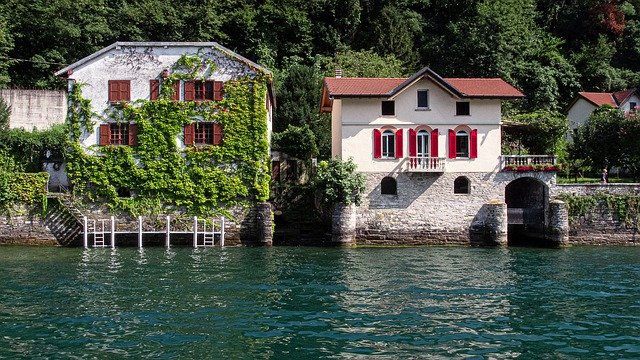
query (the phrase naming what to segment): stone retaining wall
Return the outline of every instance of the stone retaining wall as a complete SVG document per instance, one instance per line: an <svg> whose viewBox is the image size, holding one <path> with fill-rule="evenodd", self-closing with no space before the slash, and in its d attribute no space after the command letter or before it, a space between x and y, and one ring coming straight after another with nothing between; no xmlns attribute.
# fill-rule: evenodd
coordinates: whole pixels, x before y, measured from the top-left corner
<svg viewBox="0 0 640 360"><path fill-rule="evenodd" d="M58 244L55 237L45 224L42 218L40 208L32 208L22 204L18 204L13 207L11 216L4 215L0 216L0 244L42 245L47 245L49 246Z"/></svg>

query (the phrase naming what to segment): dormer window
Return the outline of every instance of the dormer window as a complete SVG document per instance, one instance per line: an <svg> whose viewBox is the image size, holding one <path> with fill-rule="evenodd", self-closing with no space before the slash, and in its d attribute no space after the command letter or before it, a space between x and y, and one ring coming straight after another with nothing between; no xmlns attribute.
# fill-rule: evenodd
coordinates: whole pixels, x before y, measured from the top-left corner
<svg viewBox="0 0 640 360"><path fill-rule="evenodd" d="M420 109L428 109L429 107L428 90L418 90L417 93L417 108Z"/></svg>
<svg viewBox="0 0 640 360"><path fill-rule="evenodd" d="M384 116L394 116L395 114L395 101L382 101L381 104L381 114Z"/></svg>

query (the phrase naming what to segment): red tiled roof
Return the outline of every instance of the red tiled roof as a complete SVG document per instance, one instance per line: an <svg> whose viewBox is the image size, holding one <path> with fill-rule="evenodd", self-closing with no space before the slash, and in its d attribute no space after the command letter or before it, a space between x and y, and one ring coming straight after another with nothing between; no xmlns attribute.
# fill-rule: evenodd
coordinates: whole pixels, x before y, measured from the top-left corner
<svg viewBox="0 0 640 360"><path fill-rule="evenodd" d="M444 80L454 87L465 96L472 97L494 97L498 98L503 97L523 97L524 95L517 89L502 79L500 78L444 78Z"/></svg>
<svg viewBox="0 0 640 360"><path fill-rule="evenodd" d="M338 78L328 77L324 79L326 87L330 96L383 96L388 95L399 86L408 79L402 78ZM472 97L494 97L498 98L505 97L523 97L524 95L518 90L500 78L449 78L443 80L460 92L463 96Z"/></svg>
<svg viewBox="0 0 640 360"><path fill-rule="evenodd" d="M636 89L627 89L622 91L614 92L612 95L617 104L620 104L636 91L634 90Z"/></svg>
<svg viewBox="0 0 640 360"><path fill-rule="evenodd" d="M325 84L329 92L330 96L382 96L386 95L399 85L406 79L402 78L339 78L327 77L325 80Z"/></svg>
<svg viewBox="0 0 640 360"><path fill-rule="evenodd" d="M579 92L579 95L583 97L587 100L597 106L601 106L606 104L615 107L619 106L618 105L612 95L612 93L587 92L586 92Z"/></svg>

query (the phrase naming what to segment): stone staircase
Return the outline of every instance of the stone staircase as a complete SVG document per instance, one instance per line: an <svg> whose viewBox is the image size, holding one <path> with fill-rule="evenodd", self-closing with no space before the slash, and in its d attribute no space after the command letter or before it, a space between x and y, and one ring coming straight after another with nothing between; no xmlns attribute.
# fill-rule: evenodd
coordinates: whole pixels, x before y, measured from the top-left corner
<svg viewBox="0 0 640 360"><path fill-rule="evenodd" d="M60 245L67 246L77 246L81 245L83 228L83 213L74 205L71 197L66 194L50 194L48 197L48 206L44 218L45 223Z"/></svg>

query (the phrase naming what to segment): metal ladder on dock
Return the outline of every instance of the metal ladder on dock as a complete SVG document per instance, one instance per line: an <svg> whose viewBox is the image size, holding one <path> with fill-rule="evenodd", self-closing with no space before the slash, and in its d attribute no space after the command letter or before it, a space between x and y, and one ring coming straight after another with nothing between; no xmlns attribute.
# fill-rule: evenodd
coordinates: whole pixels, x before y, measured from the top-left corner
<svg viewBox="0 0 640 360"><path fill-rule="evenodd" d="M95 219L92 219L88 224L88 233L93 234L93 247L106 247L105 236L105 220L100 220L100 227L96 226L98 225Z"/></svg>
<svg viewBox="0 0 640 360"><path fill-rule="evenodd" d="M218 237L218 245L224 246L224 218L221 218L220 223L220 230L216 231L214 219L211 220L211 227L210 231L207 231L207 222L205 219L203 222L202 239L202 243L196 243L196 246L211 247L216 246L216 234ZM197 231L196 233L196 239L197 237Z"/></svg>

